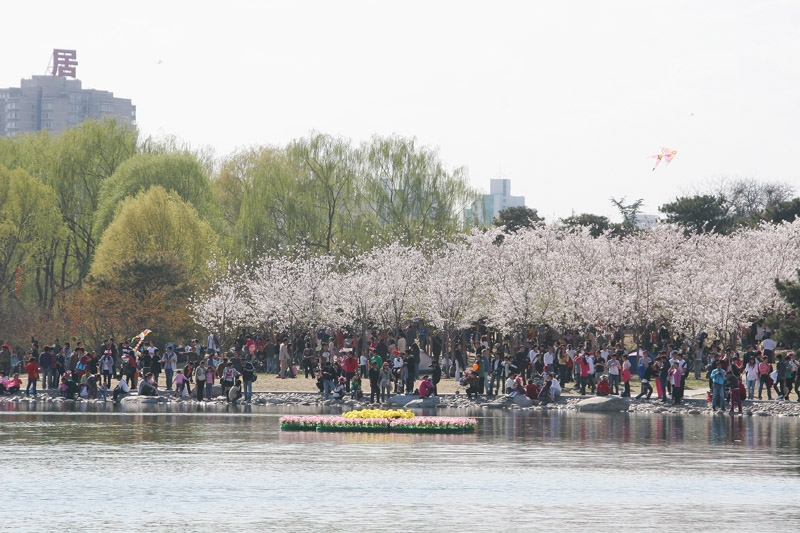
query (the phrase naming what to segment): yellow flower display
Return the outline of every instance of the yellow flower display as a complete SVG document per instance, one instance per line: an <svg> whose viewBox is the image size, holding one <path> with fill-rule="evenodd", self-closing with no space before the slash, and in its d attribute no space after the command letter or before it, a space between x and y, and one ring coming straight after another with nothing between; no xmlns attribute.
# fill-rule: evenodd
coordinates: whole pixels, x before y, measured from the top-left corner
<svg viewBox="0 0 800 533"><path fill-rule="evenodd" d="M363 409L361 410L355 410L347 412L342 415L345 418L359 418L368 419L391 418L395 419L404 418L414 418L415 414L407 410L397 409L399 410L369 409Z"/></svg>

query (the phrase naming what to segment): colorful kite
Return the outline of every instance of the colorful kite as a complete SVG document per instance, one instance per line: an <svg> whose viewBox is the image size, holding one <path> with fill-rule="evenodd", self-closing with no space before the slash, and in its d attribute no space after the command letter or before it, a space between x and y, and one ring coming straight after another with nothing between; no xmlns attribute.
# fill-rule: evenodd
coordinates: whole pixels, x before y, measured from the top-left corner
<svg viewBox="0 0 800 533"><path fill-rule="evenodd" d="M138 334L136 336L132 338L131 343L136 343L133 349L136 350L139 348L143 341L146 336L151 333L151 330L147 329L145 329L145 330Z"/></svg>
<svg viewBox="0 0 800 533"><path fill-rule="evenodd" d="M677 151L662 147L660 154L650 156L647 158L655 158L656 162L652 170L654 171L662 160L665 160L667 165L670 163L677 153Z"/></svg>

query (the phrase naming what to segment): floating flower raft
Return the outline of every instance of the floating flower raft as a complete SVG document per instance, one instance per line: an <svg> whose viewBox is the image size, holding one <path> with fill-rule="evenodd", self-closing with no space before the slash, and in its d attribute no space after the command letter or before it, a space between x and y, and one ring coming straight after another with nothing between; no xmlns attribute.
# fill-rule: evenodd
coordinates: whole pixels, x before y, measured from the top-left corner
<svg viewBox="0 0 800 533"><path fill-rule="evenodd" d="M350 411L342 416L325 416L321 415L301 416L284 416L280 418L281 429L285 431L355 432L394 432L417 433L473 433L478 422L473 418L451 417L417 417L408 411L374 410Z"/></svg>

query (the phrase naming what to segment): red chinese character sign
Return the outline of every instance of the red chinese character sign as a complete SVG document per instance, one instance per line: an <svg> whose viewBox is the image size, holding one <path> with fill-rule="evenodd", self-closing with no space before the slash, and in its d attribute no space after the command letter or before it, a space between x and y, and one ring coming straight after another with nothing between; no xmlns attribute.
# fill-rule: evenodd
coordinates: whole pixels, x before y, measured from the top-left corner
<svg viewBox="0 0 800 533"><path fill-rule="evenodd" d="M52 76L59 76L76 78L76 68L78 64L77 59L77 50L53 49L53 61Z"/></svg>

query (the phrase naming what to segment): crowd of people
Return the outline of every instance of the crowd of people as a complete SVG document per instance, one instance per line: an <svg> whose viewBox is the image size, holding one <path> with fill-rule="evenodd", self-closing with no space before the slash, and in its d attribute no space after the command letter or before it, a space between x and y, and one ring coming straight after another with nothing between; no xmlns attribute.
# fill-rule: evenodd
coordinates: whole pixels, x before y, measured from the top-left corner
<svg viewBox="0 0 800 533"><path fill-rule="evenodd" d="M758 345L750 343L742 353L718 340L706 346L704 337L693 343L685 339L677 341L662 329L654 336L655 356L648 350L624 351L620 330L590 331L584 336L536 331L523 341L475 327L462 332L451 351L444 351L439 332L429 333L423 324L412 322L396 334L373 331L364 338L326 329L283 335L243 333L236 337L229 352L222 353L216 335L210 335L204 345L196 338L182 345L168 342L161 350L151 341L138 346L108 338L95 350L88 351L82 342L60 344L59 339L41 348L34 338L24 359L13 356L7 343L0 344L0 392L37 394L39 379L42 389L56 389L65 397L105 398L110 394L114 400L134 389L141 395L159 395L159 375L164 374L165 390L202 399L211 399L218 381L221 394L231 401L250 401L259 372L275 373L279 379L313 378L324 399L363 398L368 394L371 402L384 402L393 394L437 395L440 381L452 378L465 388L468 398L524 395L537 402L553 402L571 382L576 394L631 396L631 380L638 376L640 391L636 397L680 404L691 372L708 380L708 398L714 409L723 409L727 403L741 410L741 399L761 399L765 390L767 399L789 400L793 390L800 402L800 363L793 352L775 355L776 343L766 335ZM420 378L422 353L430 353L431 361ZM24 388L20 375L28 376Z"/></svg>

